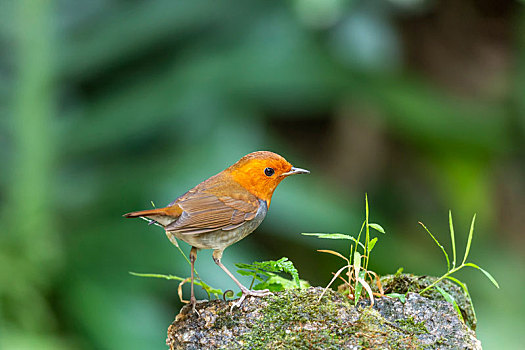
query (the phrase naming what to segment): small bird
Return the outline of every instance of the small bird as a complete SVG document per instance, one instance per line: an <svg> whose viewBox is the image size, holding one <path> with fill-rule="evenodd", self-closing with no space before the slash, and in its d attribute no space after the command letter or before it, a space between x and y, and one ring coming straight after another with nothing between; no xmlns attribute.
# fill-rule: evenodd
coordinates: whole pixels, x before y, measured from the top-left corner
<svg viewBox="0 0 525 350"><path fill-rule="evenodd" d="M272 294L267 290L250 290L241 284L227 268L222 264L221 259L224 249L239 241L255 230L260 225L267 213L273 193L279 183L288 176L296 174L309 174L308 170L294 167L280 155L266 151L258 151L246 155L230 167L202 182L172 202L167 207L131 212L123 215L128 218L142 217L164 228L168 237L173 244L177 244L176 237L192 246L190 251L191 273L191 293L190 304L195 312L196 300L194 293L194 266L198 249L213 249L213 261L241 288L242 296L233 306L240 306L246 296L260 296Z"/></svg>

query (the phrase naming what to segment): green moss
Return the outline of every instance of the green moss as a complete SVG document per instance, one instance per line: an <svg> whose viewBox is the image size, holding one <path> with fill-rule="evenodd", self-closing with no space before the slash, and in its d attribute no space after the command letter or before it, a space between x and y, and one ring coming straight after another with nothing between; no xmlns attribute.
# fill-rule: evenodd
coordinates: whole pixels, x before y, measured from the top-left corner
<svg viewBox="0 0 525 350"><path fill-rule="evenodd" d="M320 288L286 290L263 300L258 299L248 306L234 309L231 313L229 307L223 308L217 312L213 328L232 332L236 339L236 344L228 343L227 349L280 349L284 348L305 349L319 348L328 349L354 348L359 349L421 349L421 336L430 333L423 322L417 322L413 317L387 321L378 310L368 306L355 306L346 298L333 290L328 290L319 303L318 299L323 289Z"/></svg>
<svg viewBox="0 0 525 350"><path fill-rule="evenodd" d="M338 318L334 301L334 292L328 291L318 303L318 295L308 290L291 290L269 299L268 305L261 310L263 316L262 321L253 327L251 332L242 335L241 342L251 344L253 349L264 348L278 348L285 345L297 349L310 349L322 344L324 348L338 348L342 341L339 327L329 327L333 325L340 323ZM342 302L339 296L338 303Z"/></svg>
<svg viewBox="0 0 525 350"><path fill-rule="evenodd" d="M309 349L315 348L332 349L339 349L352 345L361 348L382 348L386 347L409 349L415 348L413 334L420 334L424 325L418 324L412 320L407 321L405 326L410 329L403 332L403 337L398 337L399 328L393 326L386 322L379 312L370 307L365 307L358 310L339 294L329 290L318 303L318 293L307 290L292 290L281 293L277 296L268 299L267 305L258 311L263 315L262 320L251 326L250 331L241 335L239 348L252 349L280 348ZM346 315L339 315L341 302L347 305ZM218 326L231 324L227 317L223 314L224 318Z"/></svg>
<svg viewBox="0 0 525 350"><path fill-rule="evenodd" d="M361 315L359 319L358 323L361 327L361 329L370 332L381 332L384 324L384 320L377 310L375 310L370 307L365 308L361 309Z"/></svg>
<svg viewBox="0 0 525 350"><path fill-rule="evenodd" d="M400 319L396 320L396 324L400 326L400 328L401 328L406 331L415 334L428 334L429 332L424 323L425 322L416 322L413 317L410 317L406 319Z"/></svg>
<svg viewBox="0 0 525 350"><path fill-rule="evenodd" d="M399 328L385 320L378 311L370 307L367 307L360 310L361 314L357 324L361 341L360 345L366 348L380 348L403 349L415 349L414 345L417 341L414 335L403 332L403 336L399 336Z"/></svg>
<svg viewBox="0 0 525 350"><path fill-rule="evenodd" d="M226 327L227 328L231 328L235 326L236 322L231 313L224 311L226 310L220 310L217 316L218 316L213 326L213 328L219 329L222 328Z"/></svg>

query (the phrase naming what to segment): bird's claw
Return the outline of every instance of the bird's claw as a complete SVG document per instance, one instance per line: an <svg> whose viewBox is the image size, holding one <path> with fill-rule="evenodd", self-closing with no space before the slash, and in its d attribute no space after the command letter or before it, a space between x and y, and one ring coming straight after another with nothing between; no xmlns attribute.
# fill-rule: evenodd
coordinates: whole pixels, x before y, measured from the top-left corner
<svg viewBox="0 0 525 350"><path fill-rule="evenodd" d="M190 303L186 305L191 306L191 312L197 314L197 317L200 317L200 313L196 308L197 303L202 303L208 301L206 300L201 300L197 301L195 298L191 299L190 298Z"/></svg>
<svg viewBox="0 0 525 350"><path fill-rule="evenodd" d="M232 303L230 310L231 313L235 307L240 307L242 303L246 298L248 296L260 297L265 296L273 295L274 294L267 289L263 290L254 290L244 289L243 288L241 297L236 301Z"/></svg>
<svg viewBox="0 0 525 350"><path fill-rule="evenodd" d="M196 316L199 317L200 317L200 315L199 311L197 311L195 302L193 305L192 303L192 312L198 315Z"/></svg>

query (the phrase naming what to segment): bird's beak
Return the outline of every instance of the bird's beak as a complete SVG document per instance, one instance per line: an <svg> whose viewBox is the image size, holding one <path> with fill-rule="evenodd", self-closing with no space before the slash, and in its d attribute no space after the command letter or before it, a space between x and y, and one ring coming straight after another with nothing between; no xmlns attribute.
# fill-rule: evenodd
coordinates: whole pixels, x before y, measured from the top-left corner
<svg viewBox="0 0 525 350"><path fill-rule="evenodd" d="M295 174L308 174L311 172L309 171L304 169L293 167L292 167L290 171L283 173L279 176L287 176Z"/></svg>

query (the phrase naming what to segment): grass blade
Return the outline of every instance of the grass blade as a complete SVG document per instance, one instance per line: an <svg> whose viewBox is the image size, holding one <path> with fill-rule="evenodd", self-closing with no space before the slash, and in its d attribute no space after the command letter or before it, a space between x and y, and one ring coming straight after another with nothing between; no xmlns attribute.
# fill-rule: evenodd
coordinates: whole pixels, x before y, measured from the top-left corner
<svg viewBox="0 0 525 350"><path fill-rule="evenodd" d="M479 270L483 273L484 273L487 278L499 289L500 288L498 283L491 274L487 271L483 269L477 265L472 263L466 263L465 266L468 266L473 267Z"/></svg>
<svg viewBox="0 0 525 350"><path fill-rule="evenodd" d="M463 260L463 264L465 263L469 253L471 245L474 227L475 220L476 218L476 214L474 214L471 224L471 225L467 242L465 253Z"/></svg>
<svg viewBox="0 0 525 350"><path fill-rule="evenodd" d="M473 302L472 301L470 294L466 285L457 279L451 276L447 276L446 278L458 284L464 291L470 303L472 309L473 315L473 323L477 323L477 318Z"/></svg>
<svg viewBox="0 0 525 350"><path fill-rule="evenodd" d="M465 321L462 314L460 309L456 301L453 296L440 287L436 285L435 287L438 292L444 297L447 302L451 303L456 311L463 322L464 324L465 322Z"/></svg>
<svg viewBox="0 0 525 350"><path fill-rule="evenodd" d="M372 228L381 233L385 234L385 231L381 225L374 223L369 223L369 225L368 226Z"/></svg>
<svg viewBox="0 0 525 350"><path fill-rule="evenodd" d="M467 295L469 294L468 289L464 283L454 277L450 276L447 276L446 278L454 282L460 286Z"/></svg>
<svg viewBox="0 0 525 350"><path fill-rule="evenodd" d="M393 298L397 298L398 299L404 304L406 300L406 296L405 294L393 293L389 293L391 294L386 294L385 296Z"/></svg>
<svg viewBox="0 0 525 350"><path fill-rule="evenodd" d="M341 254L335 251L329 250L318 250L316 251L321 252L331 254L339 257L343 259L349 263L350 263L348 258L347 258Z"/></svg>
<svg viewBox="0 0 525 350"><path fill-rule="evenodd" d="M369 244L368 249L367 255L369 256L377 241L378 240L377 237L373 239L372 239Z"/></svg>
<svg viewBox="0 0 525 350"><path fill-rule="evenodd" d="M360 298L362 291L363 286L364 288L364 284L359 281L363 281L364 283L364 278L366 274L365 271L360 271L360 272L355 275L357 275L356 282L355 290L354 295L354 305L358 305L357 304Z"/></svg>
<svg viewBox="0 0 525 350"><path fill-rule="evenodd" d="M309 236L314 236L318 238L325 239L332 239L339 240L337 239L351 240L357 243L365 250L365 246L361 243L359 241L359 236L358 239L357 239L349 235L340 233L301 233L302 235Z"/></svg>
<svg viewBox="0 0 525 350"><path fill-rule="evenodd" d="M302 235L309 236L316 236L317 238L326 239L337 239L354 240L355 242L355 238L349 235L338 233L301 233Z"/></svg>
<svg viewBox="0 0 525 350"><path fill-rule="evenodd" d="M359 277L358 281L364 288L367 292L369 296L371 303L370 307L374 305L374 300L373 293L370 286L369 285L364 279L364 278ZM365 275L363 270L363 276ZM357 298L356 299L357 301Z"/></svg>
<svg viewBox="0 0 525 350"><path fill-rule="evenodd" d="M365 205L366 209L365 216L366 227L365 229L366 231L365 246L368 246L369 242L369 209L367 193L365 193Z"/></svg>
<svg viewBox="0 0 525 350"><path fill-rule="evenodd" d="M369 259L367 253L370 240L370 235L369 216L369 209L367 193L365 193L365 197L366 215L365 219L366 225L366 229L365 227L366 232L365 243L365 249L363 253L367 255L366 259L364 262L364 268L367 269L368 267L368 263Z"/></svg>
<svg viewBox="0 0 525 350"><path fill-rule="evenodd" d="M156 278L160 278L170 280L174 280L183 281L187 278L182 278L177 276L171 275L158 274L148 273L143 273L129 272L131 275L141 277Z"/></svg>
<svg viewBox="0 0 525 350"><path fill-rule="evenodd" d="M444 248L439 242L427 228L422 222L419 222L419 223L426 231L432 238L444 254L447 262L447 271L450 271L450 263L448 255L445 250Z"/></svg>
<svg viewBox="0 0 525 350"><path fill-rule="evenodd" d="M355 274L356 280L359 276L358 275L360 271L361 267L361 259L362 257L360 253L358 252L357 251L354 255L353 265L354 267Z"/></svg>
<svg viewBox="0 0 525 350"><path fill-rule="evenodd" d="M365 193L365 212L366 224L368 225L369 209L367 193Z"/></svg>
<svg viewBox="0 0 525 350"><path fill-rule="evenodd" d="M361 255L358 251L354 253L353 266L356 282L355 287L354 300L354 304L356 305L360 297L360 296L362 289L362 285L359 281L359 280L361 276L361 260L362 256ZM364 270L363 272L363 277L364 275Z"/></svg>
<svg viewBox="0 0 525 350"><path fill-rule="evenodd" d="M361 243L360 243L360 239L361 235L366 223L366 220L364 220L362 225L357 238L356 242L360 244L358 244L356 244L355 248L354 253L357 252L358 246L359 245L361 245L363 248L364 250L364 245Z"/></svg>
<svg viewBox="0 0 525 350"><path fill-rule="evenodd" d="M455 268L456 262L456 253L455 240L455 236L452 218L451 210L449 210L449 220L450 234L452 247L453 257L452 267Z"/></svg>
<svg viewBox="0 0 525 350"><path fill-rule="evenodd" d="M189 282L189 278L182 278L177 276L171 275L158 274L148 273L143 273L129 272L131 275L140 277L155 278L159 278L169 280L175 280L179 281L183 284L188 280ZM205 290L208 294L209 297L210 293L216 295L214 296L219 296L223 294L223 290L211 287L201 280L195 280L193 285L199 286Z"/></svg>
<svg viewBox="0 0 525 350"><path fill-rule="evenodd" d="M323 296L330 286L337 278L342 272L343 270L348 268L348 266L344 266L338 270L334 275L334 276L329 283L325 288L320 296L318 300L318 303L322 298Z"/></svg>

